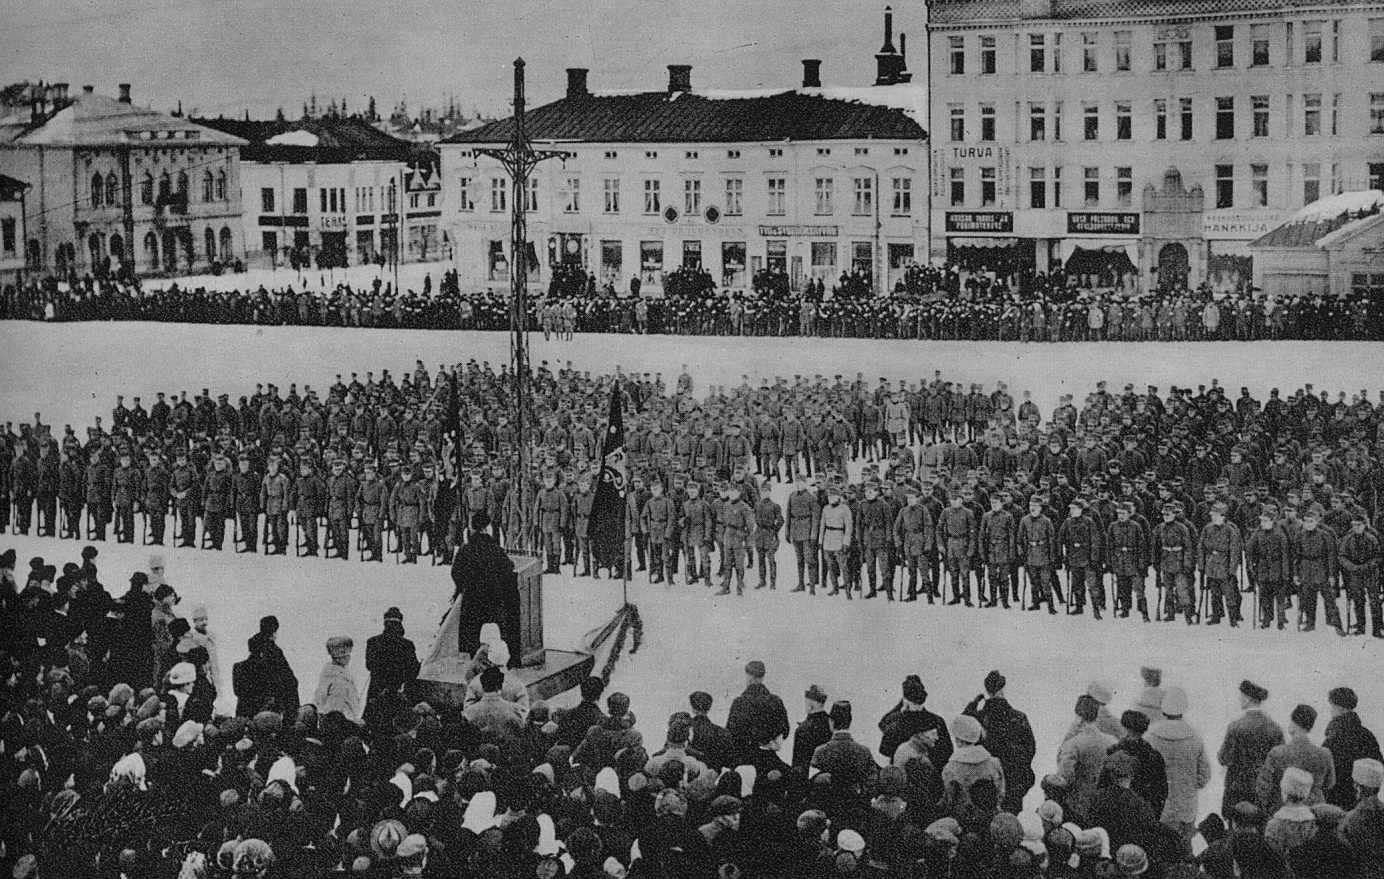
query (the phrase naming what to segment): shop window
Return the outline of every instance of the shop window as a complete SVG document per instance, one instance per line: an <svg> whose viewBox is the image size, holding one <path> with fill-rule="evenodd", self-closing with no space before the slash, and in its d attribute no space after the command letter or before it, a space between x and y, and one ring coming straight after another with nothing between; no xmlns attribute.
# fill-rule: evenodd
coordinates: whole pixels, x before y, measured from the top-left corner
<svg viewBox="0 0 1384 879"><path fill-rule="evenodd" d="M662 241L641 241L640 248L640 274L641 284L645 286L661 286L663 275L663 264L664 246Z"/></svg>
<svg viewBox="0 0 1384 879"><path fill-rule="evenodd" d="M787 240L767 240L766 245L766 269L772 273L787 275Z"/></svg>
<svg viewBox="0 0 1384 879"><path fill-rule="evenodd" d="M832 241L820 242L813 241L810 246L810 274L813 279L821 279L828 282L835 280L837 261L837 243Z"/></svg>
<svg viewBox="0 0 1384 879"><path fill-rule="evenodd" d="M872 243L867 241L852 242L852 269L873 276L874 253Z"/></svg>
<svg viewBox="0 0 1384 879"><path fill-rule="evenodd" d="M682 266L687 269L698 270L702 268L702 243L698 240L684 240L683 247Z"/></svg>
<svg viewBox="0 0 1384 879"><path fill-rule="evenodd" d="M601 280L605 283L619 287L622 278L623 266L623 246L620 240L601 240Z"/></svg>
<svg viewBox="0 0 1384 879"><path fill-rule="evenodd" d="M746 280L746 246L744 242L728 242L722 242L722 286L727 289L744 288Z"/></svg>

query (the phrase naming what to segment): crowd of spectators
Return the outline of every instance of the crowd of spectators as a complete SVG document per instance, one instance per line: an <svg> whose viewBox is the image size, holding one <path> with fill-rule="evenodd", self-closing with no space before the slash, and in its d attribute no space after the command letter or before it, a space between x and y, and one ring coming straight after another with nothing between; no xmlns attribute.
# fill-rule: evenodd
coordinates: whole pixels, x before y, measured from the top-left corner
<svg viewBox="0 0 1384 879"><path fill-rule="evenodd" d="M662 296L643 295L637 277L628 292L597 284L595 276L556 267L545 290L537 284L526 307L531 327L549 324L548 311L570 315L570 332L853 337L932 340L1067 341L1243 341L1267 339L1384 339L1384 315L1363 295L1340 299L1318 295L1268 297L1247 287L1215 292L1208 286L1157 292L1086 286L1079 277L1057 274L998 276L992 272L913 265L886 295L876 295L869 273L856 269L841 275L829 292L823 279L810 279L793 292L786 276L763 269L745 290L721 291L702 269L682 268L661 277ZM136 280L90 277L6 286L0 294L0 319L63 321L143 320L192 323L496 330L509 329L509 291L505 284L462 293L454 271L445 271L435 291L429 274L420 290L398 289L383 275L367 285L330 284L325 276L302 277L281 285L239 289L169 286L147 289Z"/></svg>
<svg viewBox="0 0 1384 879"><path fill-rule="evenodd" d="M653 717L595 677L583 680L575 706L553 707L507 681L505 645L494 626L483 629L464 698L433 705L419 696L417 652L395 607L364 648L368 687L358 685L351 638L330 637L312 698L299 704L299 677L275 642L281 621L265 616L231 673L235 714L217 712L216 640L203 608L179 618L177 592L157 570L136 572L119 598L106 591L90 546L60 574L40 558L18 579L13 550L0 557L4 684L0 691L1 867L18 879L42 877L326 877L656 877L662 879L837 876L946 877L1255 877L1259 879L1376 879L1384 869L1384 768L1376 739L1358 718L1358 694L1340 686L1325 695L1331 718L1319 740L1318 709L1306 703L1280 714L1267 689L1246 679L1238 694L1244 714L1230 725L1216 751L1183 688L1144 667L1138 697L1117 715L1110 686L1098 681L1073 694L1072 723L1060 741L1038 743L1001 670L987 673L969 704L938 707L918 674L903 679L898 703L878 720L878 747L845 693L827 694L807 670L769 672L760 660L745 665L745 690L724 709L700 691L667 718ZM797 725L772 686L791 676L805 679ZM1225 771L1225 793L1220 805L1201 802L1217 762Z"/></svg>

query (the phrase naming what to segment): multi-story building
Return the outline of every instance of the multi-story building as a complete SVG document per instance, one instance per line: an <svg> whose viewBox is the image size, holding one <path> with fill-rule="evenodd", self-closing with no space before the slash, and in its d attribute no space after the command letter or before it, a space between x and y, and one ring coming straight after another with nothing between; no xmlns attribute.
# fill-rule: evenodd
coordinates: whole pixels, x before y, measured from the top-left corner
<svg viewBox="0 0 1384 879"><path fill-rule="evenodd" d="M909 83L904 55L888 35L879 56L877 87L836 89L821 87L819 61L805 61L802 88L752 92L697 91L690 66L670 65L667 89L609 95L587 89L587 70L569 69L566 97L528 112L527 129L535 148L567 151L567 159L539 163L524 196L531 244L531 277L541 286L557 264L577 265L623 294L637 277L644 292L660 295L664 274L682 266L704 268L725 290L747 290L757 269L778 270L799 290L809 278L823 278L828 289L843 270L867 270L878 286L893 285L926 242L926 136L919 122L925 115L925 90ZM446 228L463 288L501 288L509 281L511 181L500 164L477 150L505 146L514 133L512 118L449 138L440 145L446 200Z"/></svg>
<svg viewBox="0 0 1384 879"><path fill-rule="evenodd" d="M118 99L96 94L91 85L69 100L63 86L51 105L35 105L31 123L0 145L0 171L29 185L26 250L31 271L54 274L117 272L122 265L141 275L190 271L244 257L238 153L243 141L182 118L133 105L129 85L121 84Z"/></svg>
<svg viewBox="0 0 1384 879"><path fill-rule="evenodd" d="M932 160L931 252L962 262L1045 271L1060 264L1129 272L1145 288L1209 281L1222 285L1249 281L1249 244L1301 207L1331 193L1380 187L1384 181L1384 3L1354 0L934 0L929 5Z"/></svg>
<svg viewBox="0 0 1384 879"><path fill-rule="evenodd" d="M311 117L298 120L256 121L205 119L201 124L241 139L241 171L244 192L243 227L251 264L266 266L290 265L296 255L303 265L338 267L371 263L378 255L392 261L397 250L399 192L405 185L414 146L380 131L362 119L336 117Z"/></svg>

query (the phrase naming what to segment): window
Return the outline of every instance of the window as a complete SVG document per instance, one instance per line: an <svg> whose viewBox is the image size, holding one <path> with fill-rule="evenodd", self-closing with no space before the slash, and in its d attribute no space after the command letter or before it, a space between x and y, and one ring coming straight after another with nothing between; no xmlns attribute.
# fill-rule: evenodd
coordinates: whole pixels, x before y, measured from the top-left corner
<svg viewBox="0 0 1384 879"><path fill-rule="evenodd" d="M950 205L956 207L965 205L965 172L963 168L950 168L949 172L950 194Z"/></svg>
<svg viewBox="0 0 1384 879"><path fill-rule="evenodd" d="M741 151L737 149L727 150L727 158L736 159L741 158Z"/></svg>
<svg viewBox="0 0 1384 879"><path fill-rule="evenodd" d="M910 216L912 212L912 178L893 178L892 183L892 190L893 198L891 215L896 216Z"/></svg>
<svg viewBox="0 0 1384 879"><path fill-rule="evenodd" d="M1052 50L1052 73L1061 73L1062 49L1062 33L1057 33L1053 35Z"/></svg>
<svg viewBox="0 0 1384 879"><path fill-rule="evenodd" d="M694 159L694 160L699 158L699 151L685 151L685 159ZM698 261L698 265L700 264Z"/></svg>
<svg viewBox="0 0 1384 879"><path fill-rule="evenodd" d="M618 154L617 151L604 151L604 159L616 159Z"/></svg>
<svg viewBox="0 0 1384 879"><path fill-rule="evenodd" d="M1100 178L1099 167L1085 167L1084 172L1084 202L1086 207L1097 207L1100 202Z"/></svg>
<svg viewBox="0 0 1384 879"><path fill-rule="evenodd" d="M830 216L833 212L834 179L830 178L815 178L815 214L821 216Z"/></svg>
<svg viewBox="0 0 1384 879"><path fill-rule="evenodd" d="M701 241L697 240L685 240L683 243L683 248L682 267L690 269L700 269L702 266L702 248Z"/></svg>
<svg viewBox="0 0 1384 879"><path fill-rule="evenodd" d="M646 179L643 184L644 201L643 212L647 215L655 215L661 213L662 208L661 201L661 181L654 179Z"/></svg>
<svg viewBox="0 0 1384 879"><path fill-rule="evenodd" d="M1160 140L1167 140L1167 112L1168 114L1167 101L1164 99L1155 99L1154 103L1155 115L1155 139Z"/></svg>
<svg viewBox="0 0 1384 879"><path fill-rule="evenodd" d="M1192 51L1193 45L1191 40L1180 41L1176 44L1178 52L1179 64L1179 69L1185 71L1192 70L1193 66L1193 55Z"/></svg>
<svg viewBox="0 0 1384 879"><path fill-rule="evenodd" d="M1214 26L1214 33L1216 44L1216 68L1229 68L1234 67L1234 26Z"/></svg>
<svg viewBox="0 0 1384 879"><path fill-rule="evenodd" d="M458 209L463 212L469 212L474 210L472 179L468 177L463 177L459 179ZM366 198L368 203L373 201L373 187ZM359 210L373 210L373 207L366 208L363 204Z"/></svg>
<svg viewBox="0 0 1384 879"><path fill-rule="evenodd" d="M810 247L810 269L812 278L827 281L833 280L836 273L837 257L837 243L829 241L825 242L812 241Z"/></svg>
<svg viewBox="0 0 1384 879"><path fill-rule="evenodd" d="M306 188L295 188L293 191L293 198L292 213L296 215L306 215L308 212L308 192Z"/></svg>
<svg viewBox="0 0 1384 879"><path fill-rule="evenodd" d="M430 208L436 206L439 193L435 192L428 192L426 199L426 206ZM344 209L344 194L343 196L343 211Z"/></svg>
<svg viewBox="0 0 1384 879"><path fill-rule="evenodd" d="M992 142L996 140L996 108L992 105L981 105L981 132L980 137L981 141Z"/></svg>
<svg viewBox="0 0 1384 879"><path fill-rule="evenodd" d="M620 210L620 181L616 178L604 178L603 183L603 212L607 214L618 214Z"/></svg>
<svg viewBox="0 0 1384 879"><path fill-rule="evenodd" d="M524 203L523 208L525 212L536 212L538 209L538 179L531 177L527 182L524 192Z"/></svg>
<svg viewBox="0 0 1384 879"><path fill-rule="evenodd" d="M949 110L950 140L953 142L964 142L965 138L965 114L964 107L957 105L950 105Z"/></svg>
<svg viewBox="0 0 1384 879"><path fill-rule="evenodd" d="M13 218L7 217L0 221L0 251L13 258L17 251L17 221Z"/></svg>
<svg viewBox="0 0 1384 879"><path fill-rule="evenodd" d="M1269 137L1269 96L1252 96L1252 138Z"/></svg>
<svg viewBox="0 0 1384 879"><path fill-rule="evenodd" d="M981 185L981 203L983 207L993 206L997 200L996 173L997 169L993 167L985 167L980 169Z"/></svg>
<svg viewBox="0 0 1384 879"><path fill-rule="evenodd" d="M1052 199L1052 207L1060 209L1062 206L1062 170L1061 166L1056 166L1053 170Z"/></svg>
<svg viewBox="0 0 1384 879"><path fill-rule="evenodd" d="M766 245L766 261L765 266L768 271L777 274L787 274L787 240L767 240Z"/></svg>
<svg viewBox="0 0 1384 879"><path fill-rule="evenodd" d="M1333 20L1332 25L1331 63L1340 63L1341 30L1342 20Z"/></svg>
<svg viewBox="0 0 1384 879"><path fill-rule="evenodd" d="M218 171L216 178L216 200L223 202L228 200L227 193L227 176L225 171Z"/></svg>
<svg viewBox="0 0 1384 879"><path fill-rule="evenodd" d="M1029 65L1030 73L1044 73L1046 66L1046 34L1029 34Z"/></svg>
<svg viewBox="0 0 1384 879"><path fill-rule="evenodd" d="M1369 61L1376 63L1384 63L1384 18L1375 18L1368 21L1369 38Z"/></svg>
<svg viewBox="0 0 1384 879"><path fill-rule="evenodd" d="M781 158L783 155L783 148L770 148L768 151L769 157L774 158Z"/></svg>
<svg viewBox="0 0 1384 879"><path fill-rule="evenodd" d="M725 212L727 216L741 216L743 212L742 207L743 180L736 178L726 180L725 197Z"/></svg>
<svg viewBox="0 0 1384 879"><path fill-rule="evenodd" d="M873 214L873 180L868 177L856 177L853 181L853 214L860 216Z"/></svg>
<svg viewBox="0 0 1384 879"><path fill-rule="evenodd" d="M1333 95L1331 110L1330 131L1331 136L1337 136L1339 133L1339 121L1341 100L1342 96L1339 92Z"/></svg>
<svg viewBox="0 0 1384 879"><path fill-rule="evenodd" d="M1130 102L1116 102L1116 140L1132 140L1132 106Z"/></svg>
<svg viewBox="0 0 1384 879"><path fill-rule="evenodd" d="M1303 165L1303 201L1304 205L1312 204L1321 197L1321 167L1319 163L1309 163Z"/></svg>
<svg viewBox="0 0 1384 879"><path fill-rule="evenodd" d="M1060 100L1054 103L1053 116L1053 140L1059 142L1062 140L1062 132L1063 104Z"/></svg>
<svg viewBox="0 0 1384 879"><path fill-rule="evenodd" d="M746 246L744 242L736 242L728 241L722 243L722 286L726 288L744 287L745 283L746 267Z"/></svg>
<svg viewBox="0 0 1384 879"><path fill-rule="evenodd" d="M1156 71L1164 71L1168 70L1168 46L1166 42L1156 42L1153 44L1154 54L1154 65Z"/></svg>
<svg viewBox="0 0 1384 879"><path fill-rule="evenodd" d="M818 156L828 156L832 153L830 148L817 148L816 152Z"/></svg>
<svg viewBox="0 0 1384 879"><path fill-rule="evenodd" d="M909 154L909 148L905 147L901 148L898 147L894 148L894 155L899 156L905 156Z"/></svg>
<svg viewBox="0 0 1384 879"><path fill-rule="evenodd" d="M1234 206L1234 172L1233 165L1223 164L1217 164L1214 169L1215 177L1215 199L1217 208L1229 208Z"/></svg>
<svg viewBox="0 0 1384 879"><path fill-rule="evenodd" d="M1251 164L1251 190L1253 207L1268 207L1268 166L1264 164Z"/></svg>
<svg viewBox="0 0 1384 879"><path fill-rule="evenodd" d="M867 241L854 241L852 245L852 269L868 275L873 275L874 259L874 247L872 243Z"/></svg>
<svg viewBox="0 0 1384 879"><path fill-rule="evenodd" d="M996 74L996 37L980 37L980 74Z"/></svg>
<svg viewBox="0 0 1384 879"><path fill-rule="evenodd" d="M171 179L168 173L164 172L160 176L158 183L158 199L161 204L166 204L171 199L172 193L172 184Z"/></svg>
<svg viewBox="0 0 1384 879"><path fill-rule="evenodd" d="M1131 70L1132 31L1114 31L1114 48L1115 70L1119 72L1127 72Z"/></svg>
<svg viewBox="0 0 1384 879"><path fill-rule="evenodd" d="M1116 196L1118 207L1130 207L1132 203L1132 194L1133 184L1131 167L1116 167Z"/></svg>
<svg viewBox="0 0 1384 879"><path fill-rule="evenodd" d="M1251 66L1256 67L1268 66L1270 62L1269 35L1269 24L1252 24L1250 28L1251 38Z"/></svg>
<svg viewBox="0 0 1384 879"><path fill-rule="evenodd" d="M951 75L965 75L965 56L964 37L954 36L949 38L949 55L950 61L949 68Z"/></svg>
<svg viewBox="0 0 1384 879"><path fill-rule="evenodd" d="M684 214L689 217L699 215L701 211L702 191L702 181L698 179L686 179L684 183Z"/></svg>
<svg viewBox="0 0 1384 879"><path fill-rule="evenodd" d="M1087 141L1096 141L1099 137L1099 113L1097 104L1085 104L1083 107L1083 139Z"/></svg>
<svg viewBox="0 0 1384 879"><path fill-rule="evenodd" d="M1030 103L1029 107L1030 127L1030 141L1046 141L1046 106L1041 103Z"/></svg>
<svg viewBox="0 0 1384 879"><path fill-rule="evenodd" d="M1285 56L1286 62L1289 66L1295 62L1294 33L1294 23L1290 21L1285 23Z"/></svg>
<svg viewBox="0 0 1384 879"><path fill-rule="evenodd" d="M1368 188L1372 190L1384 190L1384 163L1367 163Z"/></svg>
<svg viewBox="0 0 1384 879"><path fill-rule="evenodd" d="M328 207L327 188L319 188L319 197L320 205L319 212L324 214L328 212ZM417 207L416 198L416 194L414 197L414 203L409 206L413 207Z"/></svg>
<svg viewBox="0 0 1384 879"><path fill-rule="evenodd" d="M1322 98L1321 93L1304 95L1304 136L1319 136L1321 132L1321 108Z"/></svg>
<svg viewBox="0 0 1384 879"><path fill-rule="evenodd" d="M492 178L491 183L491 196L490 211L499 213L507 211L507 181L503 178Z"/></svg>
<svg viewBox="0 0 1384 879"><path fill-rule="evenodd" d="M1304 64L1320 64L1322 60L1322 31L1323 21L1307 21L1303 23Z"/></svg>
<svg viewBox="0 0 1384 879"><path fill-rule="evenodd" d="M106 203L113 206L117 205L121 200L121 184L115 173L111 171L106 178Z"/></svg>
<svg viewBox="0 0 1384 879"><path fill-rule="evenodd" d="M658 159L658 151L649 150L644 153L646 159Z"/></svg>
<svg viewBox="0 0 1384 879"><path fill-rule="evenodd" d="M854 147L854 155L859 156L869 155L869 147Z"/></svg>
<svg viewBox="0 0 1384 879"><path fill-rule="evenodd" d="M1083 50L1083 72L1093 73L1098 72L1097 52L1098 48L1098 35L1094 33L1083 33L1081 37Z"/></svg>
<svg viewBox="0 0 1384 879"><path fill-rule="evenodd" d="M104 201L104 179L99 172L93 175L90 187L90 207L97 208L101 207Z"/></svg>
<svg viewBox="0 0 1384 879"><path fill-rule="evenodd" d="M1216 138L1221 140L1234 139L1235 135L1234 97L1217 97L1216 102Z"/></svg>
<svg viewBox="0 0 1384 879"><path fill-rule="evenodd" d="M1384 273L1352 273L1352 292L1355 296L1368 300L1376 300L1384 299Z"/></svg>
<svg viewBox="0 0 1384 879"><path fill-rule="evenodd" d="M202 202L210 202L214 200L214 179L210 171L206 171L203 175L202 180Z"/></svg>
<svg viewBox="0 0 1384 879"><path fill-rule="evenodd" d="M601 278L605 283L616 284L621 281L623 266L623 243L619 240L611 240L607 239L601 241Z"/></svg>
<svg viewBox="0 0 1384 879"><path fill-rule="evenodd" d="M1184 141L1189 141L1193 139L1193 103L1191 98L1182 98L1180 101L1180 139Z"/></svg>
<svg viewBox="0 0 1384 879"><path fill-rule="evenodd" d="M767 214L773 216L781 216L786 215L786 178L771 178L767 180L768 200Z"/></svg>
<svg viewBox="0 0 1384 879"><path fill-rule="evenodd" d="M1041 167L1029 167L1029 181L1030 207L1034 209L1046 209L1046 169Z"/></svg>
<svg viewBox="0 0 1384 879"><path fill-rule="evenodd" d="M1384 134L1384 92L1370 93L1370 125L1369 130L1370 134Z"/></svg>

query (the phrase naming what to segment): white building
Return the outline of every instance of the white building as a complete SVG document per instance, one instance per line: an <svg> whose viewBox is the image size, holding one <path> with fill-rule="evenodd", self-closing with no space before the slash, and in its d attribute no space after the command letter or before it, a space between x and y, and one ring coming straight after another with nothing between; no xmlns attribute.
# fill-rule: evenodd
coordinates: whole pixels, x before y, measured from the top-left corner
<svg viewBox="0 0 1384 879"><path fill-rule="evenodd" d="M757 269L782 271L797 290L810 278L823 278L828 290L841 273L856 266L891 287L910 261L925 259L927 168L924 89L909 83L903 56L887 33L876 87L848 89L821 88L818 61L805 61L802 88L747 92L699 91L693 87L691 67L671 64L665 90L615 94L588 90L586 69L569 69L566 97L527 113L528 132L535 148L568 151L570 157L538 164L527 194L531 279L541 288L558 262L577 265L623 294L638 277L643 292L659 295L664 274L682 266L703 267L724 290L746 290ZM455 248L454 261L463 289L501 288L509 282L511 182L499 162L478 154L477 149L504 147L513 134L512 118L447 139L440 146L446 200L445 228Z"/></svg>
<svg viewBox="0 0 1384 879"><path fill-rule="evenodd" d="M243 225L250 263L261 266L288 265L295 253L312 266L336 267L371 263L379 254L391 261L397 251L400 189L412 193L414 145L393 137L356 118L322 117L287 121L198 120L203 124L247 141L240 154L244 197ZM425 196L406 198L405 239L409 244L403 261L439 258L437 252L413 246L409 233L410 217L426 209L441 213L436 193L429 201Z"/></svg>
<svg viewBox="0 0 1384 879"><path fill-rule="evenodd" d="M1249 279L1249 243L1318 198L1344 191L1379 188L1384 180L1384 4L1362 0L1108 0L935 0L929 4L932 159L932 253L965 262L1004 262L1044 272L1078 254L1136 266L1143 286L1245 283Z"/></svg>
<svg viewBox="0 0 1384 879"><path fill-rule="evenodd" d="M25 269L25 252L24 248L26 220L26 193L30 187L25 182L0 174L0 283L10 283Z"/></svg>

